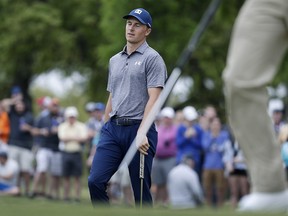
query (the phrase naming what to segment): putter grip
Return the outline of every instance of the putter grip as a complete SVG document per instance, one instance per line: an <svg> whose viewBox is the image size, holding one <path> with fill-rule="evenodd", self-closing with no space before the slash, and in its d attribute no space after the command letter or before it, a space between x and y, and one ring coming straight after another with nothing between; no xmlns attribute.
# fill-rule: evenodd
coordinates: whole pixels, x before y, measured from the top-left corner
<svg viewBox="0 0 288 216"><path fill-rule="evenodd" d="M140 154L140 162L139 173L139 177L140 179L144 179L144 167L145 161L144 161L145 159L145 155L141 153Z"/></svg>

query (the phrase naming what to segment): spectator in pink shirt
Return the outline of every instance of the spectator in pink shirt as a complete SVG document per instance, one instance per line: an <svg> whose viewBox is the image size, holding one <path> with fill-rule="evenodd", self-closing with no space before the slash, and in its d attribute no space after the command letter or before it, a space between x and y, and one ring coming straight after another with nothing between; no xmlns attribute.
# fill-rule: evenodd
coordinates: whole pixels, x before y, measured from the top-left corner
<svg viewBox="0 0 288 216"><path fill-rule="evenodd" d="M155 202L157 203L166 205L168 203L167 180L168 174L173 167L175 166L176 162L176 155L177 151L176 140L177 127L174 122L175 112L172 107L165 107L160 113L160 122L158 128L158 141L157 145L156 152L152 169L152 181L154 185L155 193Z"/></svg>

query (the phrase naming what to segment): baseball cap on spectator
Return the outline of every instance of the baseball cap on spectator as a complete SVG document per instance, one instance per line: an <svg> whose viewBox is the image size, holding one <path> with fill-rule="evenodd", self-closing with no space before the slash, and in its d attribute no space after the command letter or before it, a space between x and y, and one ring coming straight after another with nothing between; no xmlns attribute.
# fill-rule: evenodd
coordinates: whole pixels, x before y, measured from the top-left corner
<svg viewBox="0 0 288 216"><path fill-rule="evenodd" d="M184 106L183 112L184 118L189 121L192 121L197 119L198 118L198 114L196 110L193 106L186 106L185 108Z"/></svg>
<svg viewBox="0 0 288 216"><path fill-rule="evenodd" d="M272 99L269 101L268 110L269 114L271 115L275 112L283 112L284 110L284 104L282 100L277 98L276 99Z"/></svg>
<svg viewBox="0 0 288 216"><path fill-rule="evenodd" d="M19 94L23 92L22 91L20 87L18 86L13 86L11 90L11 95Z"/></svg>
<svg viewBox="0 0 288 216"><path fill-rule="evenodd" d="M181 161L190 160L194 160L194 158L192 154L190 153L186 153L188 154L184 154L181 159L183 160Z"/></svg>
<svg viewBox="0 0 288 216"><path fill-rule="evenodd" d="M6 157L7 159L8 155L8 147L5 146L5 144L0 144L0 157Z"/></svg>
<svg viewBox="0 0 288 216"><path fill-rule="evenodd" d="M74 118L78 117L78 111L76 107L72 106L68 107L65 109L65 110L64 114L65 118L76 117Z"/></svg>
<svg viewBox="0 0 288 216"><path fill-rule="evenodd" d="M44 105L43 104L44 99L45 97L44 96L36 99L36 103L40 106Z"/></svg>
<svg viewBox="0 0 288 216"><path fill-rule="evenodd" d="M103 103L99 102L98 102L96 103L95 104L94 108L95 110L104 111L105 109L105 105Z"/></svg>
<svg viewBox="0 0 288 216"><path fill-rule="evenodd" d="M7 158L8 156L8 151L4 150L0 150L0 157L4 157Z"/></svg>
<svg viewBox="0 0 288 216"><path fill-rule="evenodd" d="M181 163L184 164L188 165L189 166L193 166L194 164L193 165L194 159L194 158L192 154L185 154L181 159Z"/></svg>
<svg viewBox="0 0 288 216"><path fill-rule="evenodd" d="M148 11L142 8L138 8L133 10L127 15L123 16L124 19L128 19L129 17L133 17L140 21L143 24L149 27L150 28L152 28L152 18Z"/></svg>
<svg viewBox="0 0 288 216"><path fill-rule="evenodd" d="M48 106L50 105L52 99L48 96L46 96L45 98L44 96L43 102L43 106L47 107Z"/></svg>
<svg viewBox="0 0 288 216"><path fill-rule="evenodd" d="M52 101L51 97L47 96L45 96L43 100L43 106L48 107L51 103L51 99Z"/></svg>
<svg viewBox="0 0 288 216"><path fill-rule="evenodd" d="M49 106L51 102L51 98L48 96L44 96L37 99L37 104L40 106L44 106L45 107Z"/></svg>
<svg viewBox="0 0 288 216"><path fill-rule="evenodd" d="M171 119L175 117L175 112L173 108L170 107L166 107L162 109L160 113L160 117L164 118L163 117L171 118Z"/></svg>
<svg viewBox="0 0 288 216"><path fill-rule="evenodd" d="M86 112L90 112L94 111L95 103L96 102L88 102L85 106L85 108Z"/></svg>

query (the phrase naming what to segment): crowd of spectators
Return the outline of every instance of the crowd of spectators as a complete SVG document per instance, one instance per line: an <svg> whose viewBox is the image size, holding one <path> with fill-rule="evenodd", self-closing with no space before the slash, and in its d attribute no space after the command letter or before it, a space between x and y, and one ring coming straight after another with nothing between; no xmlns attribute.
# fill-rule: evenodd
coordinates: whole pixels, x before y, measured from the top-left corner
<svg viewBox="0 0 288 216"><path fill-rule="evenodd" d="M99 139L99 135L100 129L103 123L103 117L105 106L103 103L90 103L90 105L85 107L89 117L86 123L79 120L79 113L75 106L61 107L59 99L46 96L37 99L37 104L40 108L39 114L35 116L27 104L20 88L16 86L12 88L11 97L0 100L0 183L4 184L0 189L1 193L28 197L32 199L42 197L49 199L64 200L68 202L80 202L83 170L86 166L86 156L83 153L86 147L91 152L95 151L96 140ZM14 161L16 166L8 172L10 161ZM89 157L87 163L88 168L91 160Z"/></svg>
<svg viewBox="0 0 288 216"><path fill-rule="evenodd" d="M203 204L213 207L221 207L227 201L234 209L241 197L247 195L250 191L249 171L246 164L244 156L237 142L234 138L232 131L227 123L220 119L214 106L208 105L197 111L193 106L188 106L176 112L170 107L165 107L161 112L158 118L158 144L152 171L152 190L154 194L155 203L167 206L169 205L176 208L192 208ZM269 104L268 111L271 117L272 126L275 130L275 134L279 139L279 147L288 140L288 125L285 119L285 107L283 101L276 99L272 99ZM187 172L187 169L193 167L193 172ZM281 157L280 148L279 149L279 157ZM186 181L188 176L190 176L190 180Z"/></svg>
<svg viewBox="0 0 288 216"><path fill-rule="evenodd" d="M16 87L11 90L11 97L0 101L0 194L26 196L32 199L42 197L70 202L81 202L81 178L83 174L83 169L90 169L100 135L100 130L104 123L103 119L105 106L102 102L88 102L84 108L90 117L83 123L78 118L78 111L76 107L61 107L58 99L45 96L38 99L37 103L41 109L38 115L34 116L24 99L20 88ZM152 170L152 185L151 189L155 205L166 206L177 208L193 208L204 204L213 207L221 207L227 200L234 209L241 197L249 193L249 175L243 154L228 125L218 115L216 108L212 104L197 110L191 105L175 111L172 107L163 107L156 120L158 135L158 142ZM108 191L112 203L124 203L128 205L133 205L133 200L131 184L128 171L120 174L116 173L111 179ZM275 135L279 137L279 143L284 143L288 137L288 126L284 119L284 104L277 102L271 109L271 117L275 131ZM89 155L83 153L84 146L88 148Z"/></svg>

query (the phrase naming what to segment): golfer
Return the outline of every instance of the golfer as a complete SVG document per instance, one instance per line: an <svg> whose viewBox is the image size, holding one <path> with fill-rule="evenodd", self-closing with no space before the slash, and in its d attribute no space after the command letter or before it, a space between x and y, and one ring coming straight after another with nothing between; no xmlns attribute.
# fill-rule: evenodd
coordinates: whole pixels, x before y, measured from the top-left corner
<svg viewBox="0 0 288 216"><path fill-rule="evenodd" d="M111 177L117 170L122 160L134 139L141 137L138 147L139 150L128 167L136 204L141 200L139 172L140 152L145 155L145 163L143 189L143 204L152 205L152 198L150 193L152 161L156 150L157 138L157 132L153 123L146 135L141 132L142 124L162 91L167 76L167 72L165 64L158 52L153 49L147 44L146 39L151 32L152 26L152 19L148 11L141 8L132 10L128 15L122 17L126 20L126 45L122 51L113 56L110 60L109 65L108 90L110 94L107 103L105 113L105 123L102 128L100 138L93 161L88 182L92 204L109 204L109 198L106 192L107 184Z"/></svg>
<svg viewBox="0 0 288 216"><path fill-rule="evenodd" d="M227 109L229 119L236 138L244 153L250 175L252 187L252 192L240 200L239 207L239 211L287 211L288 205L288 195L287 184L283 167L280 155L280 146L277 142L271 119L268 115L267 111L268 97L266 85L272 81L276 74L288 46L288 0L246 0L235 22L229 50L226 67L223 76L225 82Z"/></svg>

